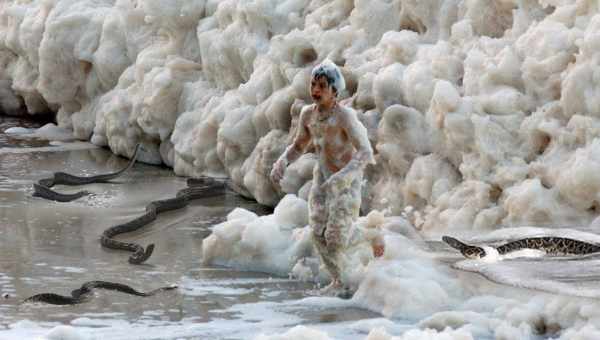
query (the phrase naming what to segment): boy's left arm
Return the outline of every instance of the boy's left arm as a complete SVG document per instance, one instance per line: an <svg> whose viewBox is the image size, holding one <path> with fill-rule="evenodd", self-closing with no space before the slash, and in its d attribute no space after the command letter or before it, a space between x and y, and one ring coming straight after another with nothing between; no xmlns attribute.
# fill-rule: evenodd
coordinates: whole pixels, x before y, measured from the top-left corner
<svg viewBox="0 0 600 340"><path fill-rule="evenodd" d="M342 177L351 172L360 168L363 169L368 164L375 164L375 161L371 144L368 138L368 133L366 128L358 119L356 111L349 108L342 108L342 116L340 122L350 139L356 150L352 158L336 175Z"/></svg>

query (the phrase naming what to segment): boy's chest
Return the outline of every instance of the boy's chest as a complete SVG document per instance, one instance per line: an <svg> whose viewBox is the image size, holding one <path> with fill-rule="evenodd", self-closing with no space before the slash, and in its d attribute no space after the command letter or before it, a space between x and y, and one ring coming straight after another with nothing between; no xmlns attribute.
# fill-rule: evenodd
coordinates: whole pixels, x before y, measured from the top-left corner
<svg viewBox="0 0 600 340"><path fill-rule="evenodd" d="M337 121L337 117L333 116L328 117L324 119L320 119L316 114L310 121L308 125L309 132L313 138L323 138L329 135L335 134L337 129L339 129L338 123Z"/></svg>
<svg viewBox="0 0 600 340"><path fill-rule="evenodd" d="M313 143L322 148L327 144L337 144L344 141L343 135L344 137L343 131L336 116L332 116L321 120L315 117L309 122L308 127L311 136L313 140Z"/></svg>

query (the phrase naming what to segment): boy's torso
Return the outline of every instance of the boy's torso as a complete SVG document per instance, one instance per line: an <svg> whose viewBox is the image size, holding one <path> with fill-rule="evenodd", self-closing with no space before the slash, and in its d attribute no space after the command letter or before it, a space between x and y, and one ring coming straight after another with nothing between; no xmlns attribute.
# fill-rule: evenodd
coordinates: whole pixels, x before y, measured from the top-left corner
<svg viewBox="0 0 600 340"><path fill-rule="evenodd" d="M330 174L337 172L342 168L350 161L355 150L353 145L343 123L341 115L346 114L338 104L327 115L320 115L315 104L311 106L308 111L308 117L304 123L308 130L311 138L311 141L320 160L320 166L325 166L325 170Z"/></svg>

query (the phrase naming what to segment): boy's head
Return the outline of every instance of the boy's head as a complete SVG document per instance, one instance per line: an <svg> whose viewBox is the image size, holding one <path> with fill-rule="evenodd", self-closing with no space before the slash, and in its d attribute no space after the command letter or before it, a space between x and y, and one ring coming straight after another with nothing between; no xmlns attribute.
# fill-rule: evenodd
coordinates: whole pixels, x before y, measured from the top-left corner
<svg viewBox="0 0 600 340"><path fill-rule="evenodd" d="M313 68L311 76L311 87L310 85L311 96L315 102L319 103L323 100L327 101L335 99L339 93L345 89L345 82L342 74L338 66L328 59L325 59L322 63Z"/></svg>

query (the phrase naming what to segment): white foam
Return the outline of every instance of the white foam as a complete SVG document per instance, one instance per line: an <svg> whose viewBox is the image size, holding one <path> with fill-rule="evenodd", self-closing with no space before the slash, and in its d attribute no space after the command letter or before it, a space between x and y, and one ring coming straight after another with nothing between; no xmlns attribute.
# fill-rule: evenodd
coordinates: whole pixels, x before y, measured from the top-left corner
<svg viewBox="0 0 600 340"><path fill-rule="evenodd" d="M297 326L282 334L269 335L265 335L261 334L254 338L256 340L299 340L303 339L326 340L333 340L326 333L303 326Z"/></svg>
<svg viewBox="0 0 600 340"><path fill-rule="evenodd" d="M307 223L307 203L292 195L287 195L276 209L274 215L259 217L248 211L239 208L230 213L226 221L214 227L213 234L203 240L203 261L208 264L223 264L235 267L263 271L286 276L298 259L311 254L312 250L310 228L303 228Z"/></svg>
<svg viewBox="0 0 600 340"><path fill-rule="evenodd" d="M50 331L41 339L46 340L86 340L91 338L83 335L72 326L60 325L62 326L57 326Z"/></svg>
<svg viewBox="0 0 600 340"><path fill-rule="evenodd" d="M514 251L506 254L502 256L502 259L511 259L525 257L534 258L538 257L542 257L546 255L546 253L544 250L534 249L519 249L521 250Z"/></svg>
<svg viewBox="0 0 600 340"><path fill-rule="evenodd" d="M36 130L34 129L19 127L13 127L5 130L4 133L9 134L19 135L30 134L34 132Z"/></svg>
<svg viewBox="0 0 600 340"><path fill-rule="evenodd" d="M200 282L196 284L190 281L182 284L179 288L183 295L188 295L192 296L215 295L225 295L229 296L242 295L248 294L253 292L253 289L249 288L242 288L224 287L220 285L212 285L205 283Z"/></svg>
<svg viewBox="0 0 600 340"><path fill-rule="evenodd" d="M480 273L491 280L499 283L542 291L579 297L600 298L598 274L595 269L598 264L598 260L594 258L584 258L577 260L569 260L565 258L541 259L521 257L509 261L495 262L465 261L457 262L454 266L460 269Z"/></svg>
<svg viewBox="0 0 600 340"><path fill-rule="evenodd" d="M85 268L73 267L55 266L53 266L52 269L56 270L60 270L65 272L68 273L85 273L87 270Z"/></svg>
<svg viewBox="0 0 600 340"><path fill-rule="evenodd" d="M16 127L7 129L5 133L25 138L35 138L42 139L50 141L71 141L75 139L70 129L63 128L59 127L52 123L49 123L37 129L31 129Z"/></svg>
<svg viewBox="0 0 600 340"><path fill-rule="evenodd" d="M450 329L442 331L441 332L433 329L426 329L422 330L418 329L413 329L408 331L401 336L397 337L389 335L384 329L377 328L368 333L366 340L470 340L474 339L472 335L469 331L461 329L455 330Z"/></svg>
<svg viewBox="0 0 600 340"><path fill-rule="evenodd" d="M68 143L64 143L56 146L42 147L23 148L3 147L0 148L0 154L7 153L21 153L44 152L54 152L69 151L86 150L98 148L98 147L92 144L85 142L72 142Z"/></svg>

